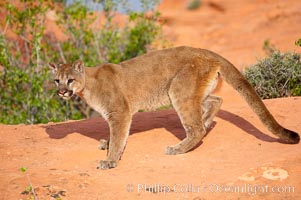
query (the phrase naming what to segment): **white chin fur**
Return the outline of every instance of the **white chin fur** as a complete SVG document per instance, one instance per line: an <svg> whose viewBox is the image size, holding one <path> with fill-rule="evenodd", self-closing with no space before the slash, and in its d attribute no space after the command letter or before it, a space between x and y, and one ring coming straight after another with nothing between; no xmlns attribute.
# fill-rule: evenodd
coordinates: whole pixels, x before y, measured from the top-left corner
<svg viewBox="0 0 301 200"><path fill-rule="evenodd" d="M62 99L67 100L68 100L72 97L71 96L63 95L59 95Z"/></svg>

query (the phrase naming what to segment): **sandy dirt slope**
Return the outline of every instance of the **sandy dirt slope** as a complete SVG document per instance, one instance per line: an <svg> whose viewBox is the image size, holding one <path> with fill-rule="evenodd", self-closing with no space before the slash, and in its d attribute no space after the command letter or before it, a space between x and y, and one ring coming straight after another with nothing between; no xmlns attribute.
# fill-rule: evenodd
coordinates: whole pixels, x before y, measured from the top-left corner
<svg viewBox="0 0 301 200"><path fill-rule="evenodd" d="M202 6L198 9L193 11L186 10L187 1L164 0L164 3L159 7L162 12L162 19L166 24L164 30L168 35L168 39L175 45L186 45L208 49L212 50L222 55L230 60L239 68L251 64L264 55L262 49L264 41L268 40L278 48L283 51L301 51L294 43L300 36L301 29L299 25L301 18L301 3L297 0L282 1L278 0L246 0L242 1L234 0L203 0Z"/></svg>
<svg viewBox="0 0 301 200"><path fill-rule="evenodd" d="M301 144L295 145L285 144L268 132L248 106L232 88L224 84L223 89L217 94L225 97L223 105L209 133L196 149L184 155L170 156L164 155L165 147L176 143L186 135L175 112L171 110L135 114L126 149L118 168L104 171L96 170L99 160L105 158L106 152L97 149L99 139L108 137L108 125L100 118L78 121L69 121L64 123L40 125L0 125L0 199L30 199L30 194L21 194L29 184L25 173L19 172L22 166L28 167L27 173L40 199L81 199L85 200L104 199L301 199ZM264 40L268 39L282 50L298 50L293 43L300 36L301 2L296 0L285 1L255 0L238 1L230 0L203 1L203 7L190 13L185 9L186 1L165 0L160 7L162 19L166 21L164 28L168 40L177 45L186 45L211 49L221 54L232 62L240 69L255 61L257 57L263 56L262 45ZM280 99L266 100L265 104L282 125L301 134L301 97Z"/></svg>
<svg viewBox="0 0 301 200"><path fill-rule="evenodd" d="M108 130L107 124L101 118L79 121L70 121L65 123L30 126L23 125L13 126L2 126L0 131L1 143L0 149L1 153L0 182L1 199L26 199L29 195L21 195L28 184L25 174L20 172L19 167L27 166L31 181L36 189L40 199L50 199L50 195L63 194L62 199L159 199L163 197L167 199L211 199L223 197L223 199L236 199L240 197L271 199L300 199L301 153L300 145L290 145L282 143L267 131L254 115L252 111L240 100L231 106L224 106L219 113L211 130L202 143L195 150L183 155L172 156L164 155L165 147L176 143L185 136L184 131L176 114L173 110L144 113L138 113L134 118L128 143L122 159L118 168L104 171L96 169L99 160L105 158L106 152L97 149L99 138L107 138ZM297 120L301 113L301 98L288 98L281 100L269 100L265 102L279 122L285 126L300 133L301 121Z"/></svg>

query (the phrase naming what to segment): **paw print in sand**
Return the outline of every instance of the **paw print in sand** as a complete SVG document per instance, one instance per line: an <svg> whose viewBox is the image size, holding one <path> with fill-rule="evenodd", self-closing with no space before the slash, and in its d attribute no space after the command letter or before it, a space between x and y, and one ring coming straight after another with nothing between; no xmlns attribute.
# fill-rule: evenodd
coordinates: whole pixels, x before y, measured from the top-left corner
<svg viewBox="0 0 301 200"><path fill-rule="evenodd" d="M287 171L278 167L260 167L256 169L251 168L250 171L247 172L238 177L238 179L242 181L251 182L259 179L262 178L275 181L277 180L281 180L280 181L285 179L289 176Z"/></svg>

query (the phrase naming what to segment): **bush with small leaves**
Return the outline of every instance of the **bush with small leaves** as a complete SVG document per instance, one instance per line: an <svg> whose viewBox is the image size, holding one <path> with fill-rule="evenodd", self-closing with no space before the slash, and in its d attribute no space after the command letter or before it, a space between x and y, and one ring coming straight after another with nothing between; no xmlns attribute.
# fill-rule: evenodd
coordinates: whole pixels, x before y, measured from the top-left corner
<svg viewBox="0 0 301 200"><path fill-rule="evenodd" d="M201 5L201 0L192 0L188 3L187 8L189 10L193 10L198 9Z"/></svg>
<svg viewBox="0 0 301 200"><path fill-rule="evenodd" d="M0 2L0 12L4 13L7 19L0 21L0 123L12 124L23 123L46 123L50 121L62 121L68 119L78 119L91 116L91 109L82 101L66 101L59 99L55 93L49 74L48 65L49 61L65 63L70 63L81 58L87 66L93 66L100 63L107 62L117 63L146 52L150 45L160 33L160 27L157 21L158 13L153 10L153 15L148 16L143 13L134 12L127 8L128 22L123 26L118 25L113 22L119 3L125 0L110 0L98 1L102 4L103 12L93 12L78 2L67 6L61 1L50 2L46 0L35 1L31 0L20 0L21 6L16 6L8 0ZM50 9L56 11L58 25L66 35L67 40L60 40L50 33L45 34L45 26L46 12ZM152 2L157 2L157 0L140 0L146 6Z"/></svg>
<svg viewBox="0 0 301 200"><path fill-rule="evenodd" d="M301 38L299 39L295 42L296 45L301 47Z"/></svg>
<svg viewBox="0 0 301 200"><path fill-rule="evenodd" d="M259 95L262 99L266 99L283 97L294 96L301 96L301 65L300 54L288 52L282 53L279 51L269 47L269 53L267 57L259 61L255 64L249 67L244 71L244 75L255 89Z"/></svg>

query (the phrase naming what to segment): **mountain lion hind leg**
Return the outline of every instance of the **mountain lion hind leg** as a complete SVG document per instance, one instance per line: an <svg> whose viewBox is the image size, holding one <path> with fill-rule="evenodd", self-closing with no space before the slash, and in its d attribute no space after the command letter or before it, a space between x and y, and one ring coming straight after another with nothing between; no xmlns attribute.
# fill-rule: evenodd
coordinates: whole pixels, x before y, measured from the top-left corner
<svg viewBox="0 0 301 200"><path fill-rule="evenodd" d="M175 107L173 103L175 109L180 117L181 121L186 133L186 137L182 141L177 144L173 146L168 146L165 153L168 155L173 155L185 153L187 152L197 145L205 135L206 131L202 120L202 110L200 104L200 102L197 102L192 99L190 100L186 100L182 102L177 102Z"/></svg>
<svg viewBox="0 0 301 200"><path fill-rule="evenodd" d="M103 150L108 150L109 148L109 140L101 139L100 138L98 149Z"/></svg>
<svg viewBox="0 0 301 200"><path fill-rule="evenodd" d="M188 136L182 141L176 145L167 147L166 154L171 155L179 154L184 153L192 149L196 144L200 142L202 138L206 135L206 129L209 128L222 103L222 98L215 96L209 95L203 102L200 110L194 108L199 107L199 104L190 107L190 109L176 109L180 117L183 121L183 125ZM184 104L189 105L189 101ZM185 105L182 106L185 108Z"/></svg>
<svg viewBox="0 0 301 200"><path fill-rule="evenodd" d="M175 145L167 147L165 154L170 155L181 154L187 152L196 146L206 134L205 123L210 124L212 120L218 109L214 109L211 111L209 111L210 107L216 107L214 101L219 101L214 97L209 97L209 95L215 87L217 82L217 73L213 70L209 73L200 73L199 68L193 69L196 71L191 71L191 68L186 68L181 71L172 81L169 91L169 96L172 104L179 116L186 133L186 137L182 141ZM204 106L200 106L204 100ZM203 115L203 108L206 111Z"/></svg>
<svg viewBox="0 0 301 200"><path fill-rule="evenodd" d="M213 96L214 95L210 95L203 101L202 106L202 110L203 114L202 117L205 128L208 129L210 126L213 120L213 119L219 110L221 106L223 101L221 97Z"/></svg>

